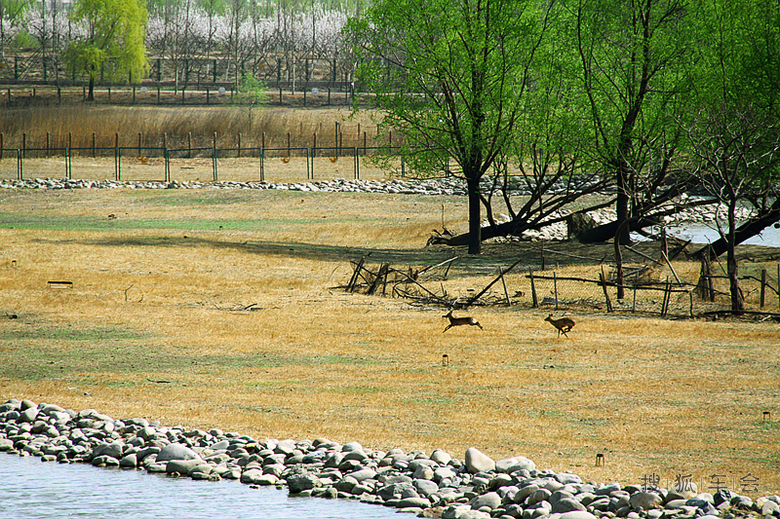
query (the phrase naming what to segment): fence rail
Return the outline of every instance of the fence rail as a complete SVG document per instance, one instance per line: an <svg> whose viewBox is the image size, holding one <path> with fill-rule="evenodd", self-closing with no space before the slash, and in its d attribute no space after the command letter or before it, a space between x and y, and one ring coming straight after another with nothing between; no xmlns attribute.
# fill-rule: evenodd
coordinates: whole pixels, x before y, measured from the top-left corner
<svg viewBox="0 0 780 519"><path fill-rule="evenodd" d="M125 105L210 106L249 104L257 101L256 96L237 92L235 83L217 82L180 83L147 81L139 85L103 84L95 87L93 104ZM354 85L350 82L329 82L315 81L300 83L285 81L267 83L263 93L262 105L295 106L311 107L352 105L354 98ZM0 105L8 107L25 107L37 105L51 105L78 102L83 102L87 96L87 86L80 82L22 81L0 81Z"/></svg>
<svg viewBox="0 0 780 519"><path fill-rule="evenodd" d="M368 169L370 176L387 176L388 172L377 169L371 158L381 151L385 153L400 151L400 147L387 146L375 147L244 147L222 148L214 146L178 148L139 146L84 147L0 148L0 179L25 181L30 170L38 177L91 180L102 180L112 176L114 180L148 180L165 182L208 179L215 182L222 180L263 181L286 181L303 180L303 171L307 180L347 176L361 180L361 171ZM396 166L401 177L406 176L406 161L399 152ZM241 174L220 175L220 164L226 165L229 172L241 170ZM74 162L78 162L78 173L74 176ZM290 169L283 174L279 171L283 166Z"/></svg>
<svg viewBox="0 0 780 519"><path fill-rule="evenodd" d="M728 281L725 276L707 276L703 283L713 287L709 294L701 294L702 279L698 283L683 282L679 283L669 280L652 283L622 284L625 295L622 300L617 299L618 284L601 275L594 279L579 278L529 272L524 278L526 282L527 303L534 307L545 307L558 311L581 307L593 308L609 312L654 313L662 316L697 317L720 313L730 308ZM778 316L780 312L780 264L774 276L766 269L762 269L760 276L746 275L739 279L746 312Z"/></svg>

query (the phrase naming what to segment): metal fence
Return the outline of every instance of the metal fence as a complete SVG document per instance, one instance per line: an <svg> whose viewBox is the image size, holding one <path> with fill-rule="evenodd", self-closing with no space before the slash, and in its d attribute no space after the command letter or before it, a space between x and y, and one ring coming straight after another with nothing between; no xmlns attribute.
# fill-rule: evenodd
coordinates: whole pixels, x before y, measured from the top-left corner
<svg viewBox="0 0 780 519"><path fill-rule="evenodd" d="M362 179L385 178L391 173L373 160L378 153L398 153L392 165L393 172L403 177L406 173L406 162L398 147L237 147L233 148L201 147L174 148L138 146L117 146L105 147L92 146L88 147L44 148L0 148L0 180L24 180L28 178L55 178L62 179L171 182L176 181L216 182L221 180L290 182L345 178Z"/></svg>
<svg viewBox="0 0 780 519"><path fill-rule="evenodd" d="M99 85L94 88L92 104L102 105L147 106L220 106L250 104L258 101L257 96L237 92L235 84L220 82L209 82L177 85L173 83L148 81L140 85ZM261 97L264 106L318 107L351 105L353 101L353 86L351 82L340 82L328 83L314 82L297 84L285 81L268 84ZM47 82L28 81L5 83L0 90L0 106L19 108L40 105L55 105L85 101L87 94L86 86L75 84L58 85Z"/></svg>

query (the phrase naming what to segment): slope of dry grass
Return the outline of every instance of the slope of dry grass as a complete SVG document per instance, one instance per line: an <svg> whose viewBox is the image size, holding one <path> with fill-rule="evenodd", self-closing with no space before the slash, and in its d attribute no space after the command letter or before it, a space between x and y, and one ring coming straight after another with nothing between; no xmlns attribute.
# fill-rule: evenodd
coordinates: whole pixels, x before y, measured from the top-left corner
<svg viewBox="0 0 780 519"><path fill-rule="evenodd" d="M94 408L117 417L141 416L193 427L219 427L257 436L300 439L324 436L340 442L355 440L373 448L445 449L460 457L472 445L497 458L523 454L544 468L574 471L586 479L635 483L651 473L673 481L677 474L690 474L705 491L713 474L727 475L739 491L739 479L749 473L760 477L760 493L780 493L778 326L769 322L681 320L569 310L578 323L568 337L557 339L553 328L542 320L549 311L522 306L470 310L485 328L456 327L443 334L442 308L414 307L397 299L348 294L332 287L346 283L351 273L348 261L369 253L369 262L389 261L397 267L430 265L464 251L422 247L431 228L440 227L443 204L450 229L465 228L464 200L438 197L239 191L117 191L44 192L0 191L0 315L19 317L0 319L0 400L15 397L61 404L75 409ZM495 275L495 266L511 264L519 251L485 247L496 255L458 260L440 287L453 294L485 286ZM560 265L559 275L578 275L598 267ZM524 275L507 275L509 291L526 290ZM73 289L51 289L49 280L72 280ZM606 455L604 467L593 466L597 453ZM696 273L696 268L679 263L678 271ZM771 411L771 422L763 423L763 411Z"/></svg>

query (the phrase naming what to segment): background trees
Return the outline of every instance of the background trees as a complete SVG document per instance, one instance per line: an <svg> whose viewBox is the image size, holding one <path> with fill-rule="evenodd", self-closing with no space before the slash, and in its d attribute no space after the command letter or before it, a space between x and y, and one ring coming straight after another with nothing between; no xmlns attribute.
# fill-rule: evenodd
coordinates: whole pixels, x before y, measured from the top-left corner
<svg viewBox="0 0 780 519"><path fill-rule="evenodd" d="M144 38L147 14L145 2L141 0L80 0L72 14L73 20L85 22L85 32L71 42L64 56L64 60L72 70L85 70L89 78L89 92L86 100L93 100L94 80L103 75L139 82L146 75L148 68Z"/></svg>

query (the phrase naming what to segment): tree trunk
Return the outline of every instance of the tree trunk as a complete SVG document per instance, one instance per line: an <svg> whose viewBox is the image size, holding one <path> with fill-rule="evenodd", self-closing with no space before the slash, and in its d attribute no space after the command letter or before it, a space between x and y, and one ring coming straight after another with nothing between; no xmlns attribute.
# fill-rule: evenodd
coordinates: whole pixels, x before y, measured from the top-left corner
<svg viewBox="0 0 780 519"><path fill-rule="evenodd" d="M616 222L619 226L620 236L615 236L615 239L622 245L626 245L631 243L629 235L629 229L627 225L623 225L628 221L629 215L629 202L627 164L622 160L617 164L617 177Z"/></svg>
<svg viewBox="0 0 780 519"><path fill-rule="evenodd" d="M739 286L738 273L738 265L735 248L736 248L736 197L732 197L729 202L728 213L728 229L726 235L721 238L726 238L728 244L727 255L727 273L729 280L731 307L732 312L736 314L742 314L744 310L744 306Z"/></svg>
<svg viewBox="0 0 780 519"><path fill-rule="evenodd" d="M88 91L86 101L90 102L94 101L94 78L90 75L88 86Z"/></svg>
<svg viewBox="0 0 780 519"><path fill-rule="evenodd" d="M467 177L467 183L469 207L469 222L468 245L468 254L481 254L481 243L482 239L481 232L481 212L480 208L481 202L479 180L478 176L471 175Z"/></svg>

